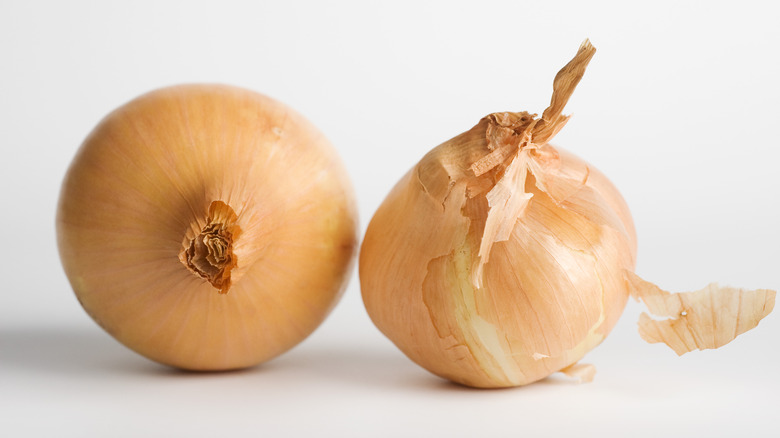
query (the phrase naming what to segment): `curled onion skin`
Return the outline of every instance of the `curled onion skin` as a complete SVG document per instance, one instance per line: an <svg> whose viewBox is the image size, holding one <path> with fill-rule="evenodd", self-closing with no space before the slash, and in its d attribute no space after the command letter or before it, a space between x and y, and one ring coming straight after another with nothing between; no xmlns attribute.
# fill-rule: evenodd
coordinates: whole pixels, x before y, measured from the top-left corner
<svg viewBox="0 0 780 438"><path fill-rule="evenodd" d="M283 104L252 91L224 85L183 85L156 90L135 99L106 116L85 140L66 174L59 201L56 223L59 249L63 265L77 298L89 315L105 330L129 348L160 363L191 370L225 370L252 366L281 354L305 338L324 320L344 291L356 252L356 209L352 187L335 149L311 123Z"/></svg>
<svg viewBox="0 0 780 438"><path fill-rule="evenodd" d="M525 385L571 366L606 337L622 313L629 295L625 272L635 269L636 235L629 209L618 191L605 176L579 158L547 143L569 118L560 114L595 50L587 41L572 61L556 77L551 105L540 118L526 112L490 114L468 131L434 148L397 183L371 219L362 244L359 267L364 304L375 325L415 362L438 376L469 386L489 388Z"/></svg>

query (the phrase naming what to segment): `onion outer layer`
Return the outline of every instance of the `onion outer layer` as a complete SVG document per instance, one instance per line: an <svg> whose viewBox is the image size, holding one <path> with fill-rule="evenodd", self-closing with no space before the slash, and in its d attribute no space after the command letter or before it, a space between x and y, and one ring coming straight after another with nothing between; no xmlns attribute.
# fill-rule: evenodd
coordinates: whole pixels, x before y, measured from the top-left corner
<svg viewBox="0 0 780 438"><path fill-rule="evenodd" d="M328 314L344 291L356 249L356 209L351 185L334 148L313 125L287 106L252 91L221 85L183 85L152 91L108 114L85 140L64 179L56 220L59 249L64 269L82 306L97 323L126 346L158 362L191 370L222 370L252 366L284 352L310 334Z"/></svg>

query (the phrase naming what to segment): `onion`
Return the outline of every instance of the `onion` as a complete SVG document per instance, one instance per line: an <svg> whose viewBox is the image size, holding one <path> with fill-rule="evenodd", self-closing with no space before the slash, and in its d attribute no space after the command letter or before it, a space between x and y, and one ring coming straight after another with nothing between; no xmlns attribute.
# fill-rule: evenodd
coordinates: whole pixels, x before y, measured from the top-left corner
<svg viewBox="0 0 780 438"><path fill-rule="evenodd" d="M84 141L64 180L56 220L59 249L64 269L82 306L99 325L128 347L153 360L176 367L195 370L221 370L248 367L277 356L305 338L322 322L344 291L356 248L356 211L352 187L335 150L317 129L295 111L265 96L239 88L217 85L184 85L157 90L137 98L109 114Z"/></svg>
<svg viewBox="0 0 780 438"><path fill-rule="evenodd" d="M681 294L668 294L634 276L637 242L630 211L618 191L603 174L574 155L548 143L569 119L561 113L596 49L586 40L572 61L554 78L552 102L540 118L527 112L490 114L468 131L434 148L396 184L374 215L366 231L360 255L360 281L365 306L375 325L415 362L443 378L474 387L507 387L528 384L559 370L589 380L595 371L576 362L606 338L622 313L629 295L658 302L649 310L676 318L665 327L645 314L645 326L658 336L644 336L650 342L680 339L674 334L685 333L701 341L684 344L679 350L715 348L757 324L773 308L774 291L723 290L714 286L685 301L694 304L674 307L670 302L681 303ZM711 343L705 335L715 331L729 334ZM718 321L695 319L703 314L722 315ZM701 299L701 295L732 297L715 301ZM733 298L746 305L737 310Z"/></svg>

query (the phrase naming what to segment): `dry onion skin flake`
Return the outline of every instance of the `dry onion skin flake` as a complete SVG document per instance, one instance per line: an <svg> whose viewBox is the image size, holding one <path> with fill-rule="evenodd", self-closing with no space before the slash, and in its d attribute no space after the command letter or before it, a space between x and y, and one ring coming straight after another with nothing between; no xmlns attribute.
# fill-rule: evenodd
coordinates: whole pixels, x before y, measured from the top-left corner
<svg viewBox="0 0 780 438"><path fill-rule="evenodd" d="M727 344L741 334L757 326L760 321L772 311L775 303L776 292L768 289L750 290L728 287L721 287L713 283L700 290L691 292L672 293L662 290L657 286L640 278L632 272L627 272L631 295L644 303L652 314L665 319L656 320L646 313L640 314L639 327L640 336L649 343L663 343L671 348L679 355L695 350L715 349Z"/></svg>
<svg viewBox="0 0 780 438"><path fill-rule="evenodd" d="M66 174L60 197L56 222L59 250L66 275L86 312L105 330L128 347L153 360L176 367L193 370L225 370L252 366L281 354L305 338L322 322L344 292L356 250L356 208L351 184L335 149L312 124L287 106L255 92L224 85L180 85L150 92L120 107L104 118L85 140Z"/></svg>
<svg viewBox="0 0 780 438"><path fill-rule="evenodd" d="M364 305L376 326L415 362L438 376L469 386L487 388L525 385L559 371L585 382L594 378L595 367L577 362L608 335L622 313L630 293L641 299L658 294L635 277L636 233L627 204L609 180L595 168L568 152L548 143L570 118L561 113L596 49L586 40L573 59L555 76L551 105L539 116L526 112L503 112L486 115L476 126L429 151L393 188L370 221L361 249L359 268ZM706 337L716 330L717 343L684 342L673 349L715 348L756 325L772 308L775 292L741 293L735 299L732 290L713 287L696 293L705 296L684 301L693 307L708 305L707 310L718 315L712 325L688 316L686 328L694 338ZM645 340L666 340L678 326L658 324L651 330L640 320ZM715 305L701 304L716 295ZM740 301L739 311L732 307Z"/></svg>

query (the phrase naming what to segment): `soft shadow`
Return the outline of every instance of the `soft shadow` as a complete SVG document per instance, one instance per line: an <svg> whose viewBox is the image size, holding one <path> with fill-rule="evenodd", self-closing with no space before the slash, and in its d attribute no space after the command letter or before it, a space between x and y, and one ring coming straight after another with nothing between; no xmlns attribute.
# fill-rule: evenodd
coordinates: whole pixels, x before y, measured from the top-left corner
<svg viewBox="0 0 780 438"><path fill-rule="evenodd" d="M560 377L555 373L550 376L523 386L496 388L477 388L441 379L437 383L438 389L446 391L467 393L469 392L476 393L499 392L507 393L510 392L517 392L532 391L544 386L575 386L580 383L574 379L564 377Z"/></svg>
<svg viewBox="0 0 780 438"><path fill-rule="evenodd" d="M220 375L236 375L244 373L250 373L263 368L274 368L273 364L262 364L252 368L222 371L190 371L167 366L148 359L126 347L98 328L0 328L0 369L47 375L63 375L72 377L87 376L94 377L102 374L120 374L188 378L197 378Z"/></svg>
<svg viewBox="0 0 780 438"><path fill-rule="evenodd" d="M442 381L419 368L398 351L344 346L340 345L334 348L308 344L299 345L272 361L242 370L215 372L186 371L156 363L130 350L96 327L0 327L0 370L4 373L20 373L47 376L64 376L73 378L109 376L118 374L150 376L161 376L166 378L193 379L218 376L232 376L248 374L258 377L327 379L362 385L386 385L416 387L435 387Z"/></svg>
<svg viewBox="0 0 780 438"><path fill-rule="evenodd" d="M515 391L542 386L577 385L569 379L553 376L524 387L501 389L477 389L450 382L428 372L414 363L395 348L385 346L345 344L317 345L305 343L267 363L243 370L220 372L197 372L180 370L153 362L128 349L97 328L54 328L0 328L0 370L45 376L64 376L72 378L110 376L117 374L151 376L185 379L196 379L208 376L234 376L246 374L261 378L321 381L336 382L345 386L421 391L440 391L456 393L477 393Z"/></svg>
<svg viewBox="0 0 780 438"><path fill-rule="evenodd" d="M0 328L0 368L28 373L67 375L74 377L80 376L93 375L98 371L122 372L136 374L157 374L166 372L168 368L157 364L138 355L120 344L99 329L73 328L52 328Z"/></svg>
<svg viewBox="0 0 780 438"><path fill-rule="evenodd" d="M505 388L475 388L452 382L432 374L414 363L395 348L370 347L347 344L343 346L320 346L306 345L302 348L296 349L275 360L271 364L288 372L314 379L325 379L346 385L375 387L379 389L397 389L459 393L484 394L492 392L519 392L543 386L564 386L578 384L572 379L554 375L525 386Z"/></svg>
<svg viewBox="0 0 780 438"><path fill-rule="evenodd" d="M268 364L278 368L313 379L324 379L346 385L359 386L371 386L381 388L436 388L443 380L432 375L412 362L397 350L351 345L324 346L302 345Z"/></svg>

